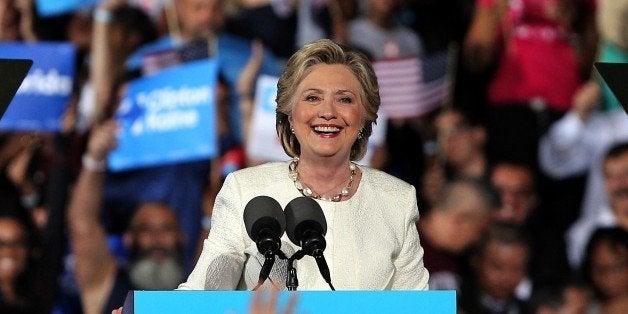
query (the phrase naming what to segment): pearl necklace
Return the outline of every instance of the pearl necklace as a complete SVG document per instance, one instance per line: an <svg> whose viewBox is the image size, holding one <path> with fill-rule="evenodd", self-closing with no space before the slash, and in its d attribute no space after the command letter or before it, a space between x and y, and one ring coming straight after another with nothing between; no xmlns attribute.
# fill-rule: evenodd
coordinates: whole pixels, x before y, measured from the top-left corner
<svg viewBox="0 0 628 314"><path fill-rule="evenodd" d="M309 197L314 199L318 199L326 201L339 202L344 197L348 196L351 190L351 187L355 177L357 167L354 163L350 162L350 172L349 181L347 185L342 189L340 193L332 197L324 196L319 194L315 192L309 187L305 185L301 182L299 178L299 174L296 168L297 168L299 158L294 158L291 162L289 166L289 177L293 181L295 186L303 196Z"/></svg>

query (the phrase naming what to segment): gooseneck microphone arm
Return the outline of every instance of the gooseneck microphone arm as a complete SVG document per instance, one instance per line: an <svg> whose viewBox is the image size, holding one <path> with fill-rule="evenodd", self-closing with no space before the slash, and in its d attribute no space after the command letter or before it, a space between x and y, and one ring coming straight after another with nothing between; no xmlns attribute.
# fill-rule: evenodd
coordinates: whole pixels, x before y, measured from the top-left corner
<svg viewBox="0 0 628 314"><path fill-rule="evenodd" d="M296 245L300 246L302 249L296 252L290 259L288 265L289 266L287 284L288 287L293 286L299 282L296 279L296 272L292 266L293 259L299 259L306 255L314 257L322 277L328 284L333 291L335 289L331 282L330 270L325 260L323 253L326 247L326 242L324 237L327 227L325 217L321 207L315 200L305 197L298 197L289 202L284 211L286 222L286 232L290 240ZM294 279L290 279L294 270Z"/></svg>
<svg viewBox="0 0 628 314"><path fill-rule="evenodd" d="M269 228L264 228L258 232L259 238L258 236L257 245L258 251L263 254L264 258L264 262L261 268L257 285L251 290L257 289L266 281L269 276L275 261L275 256L280 254L285 258L285 254L280 250L281 244L280 240L275 236L273 231Z"/></svg>
<svg viewBox="0 0 628 314"><path fill-rule="evenodd" d="M280 259L287 260L288 258L284 252L280 250L274 251L268 251L264 252L264 262L260 271L258 282L256 286L252 290L254 291L261 287L266 280L267 280L269 276L275 261L275 256L279 257Z"/></svg>
<svg viewBox="0 0 628 314"><path fill-rule="evenodd" d="M320 272L323 279L327 282L331 289L331 290L335 290L331 281L330 271L323 254L324 250L326 247L326 242L324 237L321 233L314 229L308 229L303 232L303 238L302 236L301 246L306 254L312 256L315 260Z"/></svg>
<svg viewBox="0 0 628 314"><path fill-rule="evenodd" d="M314 252L313 256L316 262L320 272L325 281L327 282L333 292L335 289L331 281L330 271L322 252L323 251L318 251L318 250Z"/></svg>

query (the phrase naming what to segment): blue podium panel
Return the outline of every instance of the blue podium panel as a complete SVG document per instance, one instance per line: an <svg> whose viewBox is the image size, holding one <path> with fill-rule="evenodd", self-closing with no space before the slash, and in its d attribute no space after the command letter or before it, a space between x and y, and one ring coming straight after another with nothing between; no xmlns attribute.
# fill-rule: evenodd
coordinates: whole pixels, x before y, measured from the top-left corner
<svg viewBox="0 0 628 314"><path fill-rule="evenodd" d="M450 314L456 313L456 296L455 291L294 291L296 292L282 291L279 296L277 309L279 314L285 308L292 294L297 294L297 305L295 313L307 313L311 314L328 313L411 313ZM249 308L254 292L246 291L134 291L134 313L139 314L149 313L153 314L162 313L215 313L244 314L249 312Z"/></svg>

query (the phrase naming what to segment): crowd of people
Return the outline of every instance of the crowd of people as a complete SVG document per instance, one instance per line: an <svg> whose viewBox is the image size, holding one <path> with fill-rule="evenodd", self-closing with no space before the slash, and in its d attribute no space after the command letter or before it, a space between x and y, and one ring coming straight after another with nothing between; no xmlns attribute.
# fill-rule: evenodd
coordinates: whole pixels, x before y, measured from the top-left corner
<svg viewBox="0 0 628 314"><path fill-rule="evenodd" d="M168 1L106 0L57 16L41 16L34 0L0 0L0 42L5 43L64 41L76 46L74 87L58 132L2 130L0 143L0 313L108 313L122 305L128 290L251 288L258 282L250 262L261 258L243 230L241 215L245 201L260 193L274 196L283 204L302 194L321 203L330 228L328 259L336 289L456 289L460 313L620 313L628 307L628 115L594 69L594 61L628 63L628 0L180 0ZM117 172L107 170L107 157L117 148L120 125L114 115L129 83L169 67L211 57L219 68L216 87L218 156ZM381 90L361 56L373 62L427 57L447 50L448 94L435 109L418 115L377 119ZM277 134L287 154L284 160L255 167L268 161L246 154L254 112L256 79L262 74L279 77L277 100ZM327 289L313 261L302 261L304 289ZM323 146L311 138L312 131L324 139L347 138L349 146ZM355 245L369 239L378 254L363 255ZM221 262L223 280L208 282L215 262ZM313 108L328 97L338 102L321 112ZM367 260L357 276L349 266ZM369 235L348 244L338 239L360 237L369 229ZM384 135L377 137L374 122L384 126ZM325 48L302 48L314 41Z"/></svg>

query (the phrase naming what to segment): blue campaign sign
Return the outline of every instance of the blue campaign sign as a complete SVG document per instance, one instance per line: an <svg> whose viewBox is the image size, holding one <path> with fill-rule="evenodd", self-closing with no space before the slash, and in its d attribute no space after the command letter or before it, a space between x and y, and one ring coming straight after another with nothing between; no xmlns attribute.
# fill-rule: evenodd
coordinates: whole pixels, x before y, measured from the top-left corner
<svg viewBox="0 0 628 314"><path fill-rule="evenodd" d="M215 94L218 71L217 61L212 59L200 60L164 70L155 75L141 78L130 83L115 116L121 125L118 148L109 155L109 170L116 171L211 158L217 155L216 114L216 105Z"/></svg>
<svg viewBox="0 0 628 314"><path fill-rule="evenodd" d="M71 43L49 42L41 42L37 43L0 43L0 58L33 59L33 65L22 83L8 109L0 122L0 129L7 130L54 131L60 130L60 123L72 93L75 68L75 48Z"/></svg>
<svg viewBox="0 0 628 314"><path fill-rule="evenodd" d="M49 17L69 13L81 8L89 8L97 4L101 0L36 0L36 7L39 15L43 17Z"/></svg>

